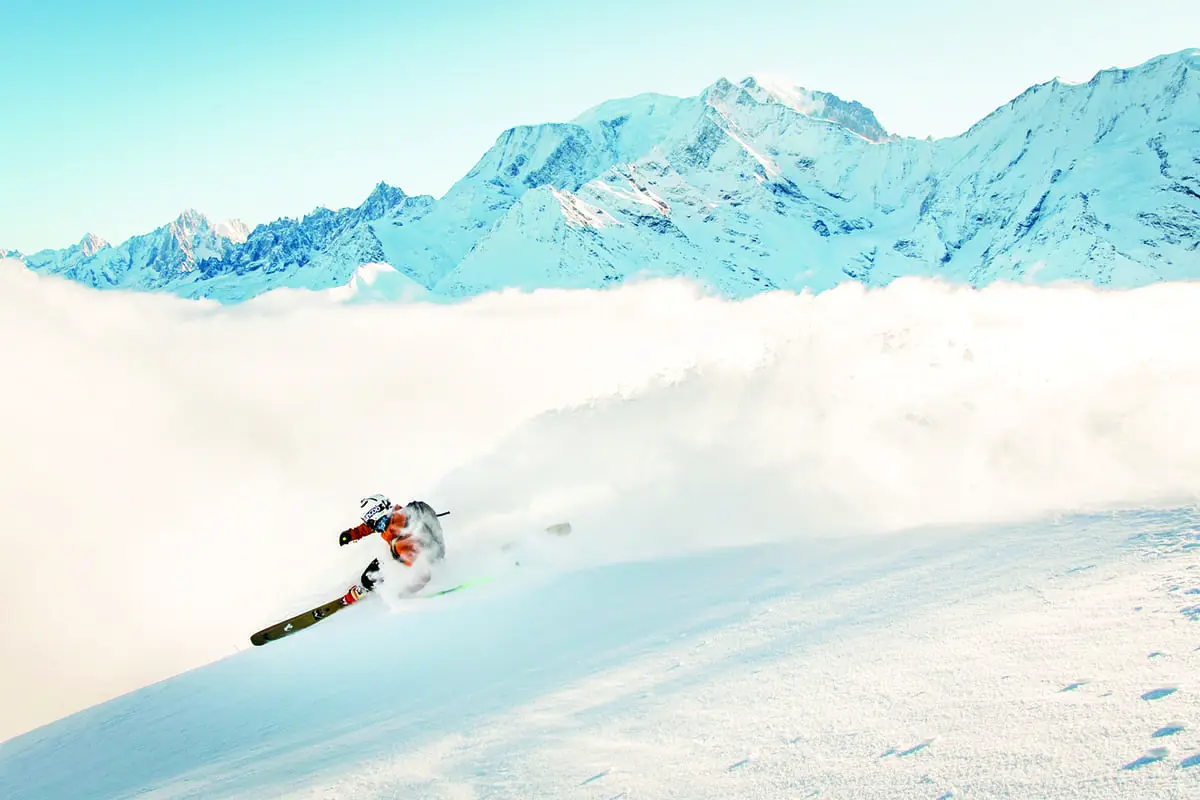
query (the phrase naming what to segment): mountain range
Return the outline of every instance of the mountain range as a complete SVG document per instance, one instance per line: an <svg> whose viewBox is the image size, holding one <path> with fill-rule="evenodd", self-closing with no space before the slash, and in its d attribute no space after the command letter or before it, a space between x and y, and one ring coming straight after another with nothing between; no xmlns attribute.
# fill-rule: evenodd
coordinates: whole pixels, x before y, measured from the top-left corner
<svg viewBox="0 0 1200 800"><path fill-rule="evenodd" d="M441 197L413 196L381 182L358 208L318 209L300 219L283 218L251 228L237 221L218 225L191 209L167 225L114 246L90 234L71 247L28 254L0 250L38 272L57 274L93 287L159 291L234 304L277 289L338 290L353 298L374 284L373 297L455 299L504 288L596 288L652 276L689 276L723 295L741 297L770 289L821 291L848 279L878 286L905 275L929 275L979 286L999 280L1037 282L1068 278L1116 288L1200 277L1200 49L1159 56L1131 69L1105 69L1084 84L1053 81L1035 85L958 136L934 140L891 135L868 108L835 95L752 76L735 83L721 78L694 98L647 94L602 103L567 123L524 125L505 130L472 169Z"/></svg>

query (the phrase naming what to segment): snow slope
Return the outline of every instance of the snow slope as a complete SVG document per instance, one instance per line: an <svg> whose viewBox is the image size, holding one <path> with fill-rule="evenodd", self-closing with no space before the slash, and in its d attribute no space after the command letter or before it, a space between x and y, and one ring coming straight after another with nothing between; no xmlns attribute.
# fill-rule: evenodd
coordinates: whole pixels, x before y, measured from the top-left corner
<svg viewBox="0 0 1200 800"><path fill-rule="evenodd" d="M1200 779L1200 735L1197 731L1195 596L1196 511L1182 509L903 535L880 542L810 542L685 555L558 574L543 571L445 598L408 613L388 614L383 604L356 608L298 636L150 687L0 747L0 788L19 798L88 798L693 797L951 798L956 797L1193 798ZM60 767L62 752L71 753L71 769Z"/></svg>
<svg viewBox="0 0 1200 800"><path fill-rule="evenodd" d="M507 292L453 304L334 304L293 297L231 307L134 292L104 293L0 263L0 323L39 345L0 352L0 371L22 391L0 394L2 598L1 638L23 658L4 660L0 796L31 797L832 797L1192 797L1200 784L1197 693L1200 518L1193 504L1200 478L1198 286L1172 283L1128 291L1001 285L977 291L913 278L873 290L852 284L816 296L766 292L740 302L707 297L682 282L652 282L608 292ZM380 595L296 637L253 650L246 639L260 625L345 589L380 545L335 546L361 494L382 490L445 508L449 558L438 585L485 573L497 580L455 595L402 605ZM565 518L575 529L564 539L539 532Z"/></svg>
<svg viewBox="0 0 1200 800"><path fill-rule="evenodd" d="M301 220L281 219L229 238L189 213L166 228L114 248L82 246L23 257L30 267L102 288L127 287L235 303L279 287L319 290L345 285L363 263L387 263L437 297L455 300L503 288L606 287L649 276L686 276L726 296L743 297L774 288L820 291L847 281L883 286L900 276L933 276L983 286L1001 279L1041 283L1070 278L1116 288L1196 278L1200 237L1200 49L1160 56L1134 68L1103 70L1085 85L1052 81L1032 87L961 135L932 142L890 135L867 107L773 77L751 76L735 84L723 78L690 99L648 94L603 103L567 123L517 126L503 133L470 171L441 198L415 197L381 183L357 209L318 209Z"/></svg>

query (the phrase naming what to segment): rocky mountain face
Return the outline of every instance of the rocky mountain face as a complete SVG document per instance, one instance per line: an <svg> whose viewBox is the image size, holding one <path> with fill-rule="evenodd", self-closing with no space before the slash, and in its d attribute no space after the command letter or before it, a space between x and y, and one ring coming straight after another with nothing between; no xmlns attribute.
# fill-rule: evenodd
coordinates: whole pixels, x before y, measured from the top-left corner
<svg viewBox="0 0 1200 800"><path fill-rule="evenodd" d="M18 256L38 272L56 273L98 288L127 288L238 302L279 287L318 289L346 286L363 264L386 264L429 297L459 298L501 288L602 287L642 276L688 275L731 297L770 289L823 290L848 279L879 286L903 275L928 275L980 285L999 280L1044 281L1068 278L1117 287L1200 276L1200 49L1158 57L1136 68L1105 70L1083 85L1052 81L1031 88L959 136L933 141L891 136L867 107L827 94L753 76L735 84L722 78L697 97L640 96L603 103L570 122L511 128L444 197L413 196L381 183L358 208L316 210L302 219L280 219L249 230L237 223L218 227L191 210L168 225L114 247L91 235L70 248Z"/></svg>

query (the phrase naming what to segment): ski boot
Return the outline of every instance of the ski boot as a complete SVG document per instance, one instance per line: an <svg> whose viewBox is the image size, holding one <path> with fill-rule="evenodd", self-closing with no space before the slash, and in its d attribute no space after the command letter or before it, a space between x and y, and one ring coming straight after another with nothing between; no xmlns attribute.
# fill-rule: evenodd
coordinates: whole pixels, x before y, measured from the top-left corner
<svg viewBox="0 0 1200 800"><path fill-rule="evenodd" d="M350 605L356 603L366 594L367 590L356 584L351 586L347 593L342 598L343 605Z"/></svg>

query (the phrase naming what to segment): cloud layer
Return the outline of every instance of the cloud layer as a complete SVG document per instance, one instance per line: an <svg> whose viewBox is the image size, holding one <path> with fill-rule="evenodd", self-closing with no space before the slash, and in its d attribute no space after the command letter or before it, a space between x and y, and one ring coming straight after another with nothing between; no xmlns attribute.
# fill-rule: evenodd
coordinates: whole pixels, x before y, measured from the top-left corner
<svg viewBox="0 0 1200 800"><path fill-rule="evenodd" d="M0 262L0 369L7 386L1 395L0 598L23 611L0 620L0 638L22 658L4 660L1 738L243 647L251 630L309 600L344 590L376 552L370 543L338 549L335 534L354 522L358 497L378 491L452 510L445 527L451 552L466 557L551 522L569 518L578 532L561 552L583 563L769 538L882 534L911 525L952 524L1191 496L1200 482L1200 351L1199 286L1170 284L1117 294L1076 287L993 287L980 292L909 279L870 293L852 285L814 297L774 293L738 303L703 297L681 282L652 283L613 291L493 295L458 306L252 303L225 309L161 296L97 293Z"/></svg>

